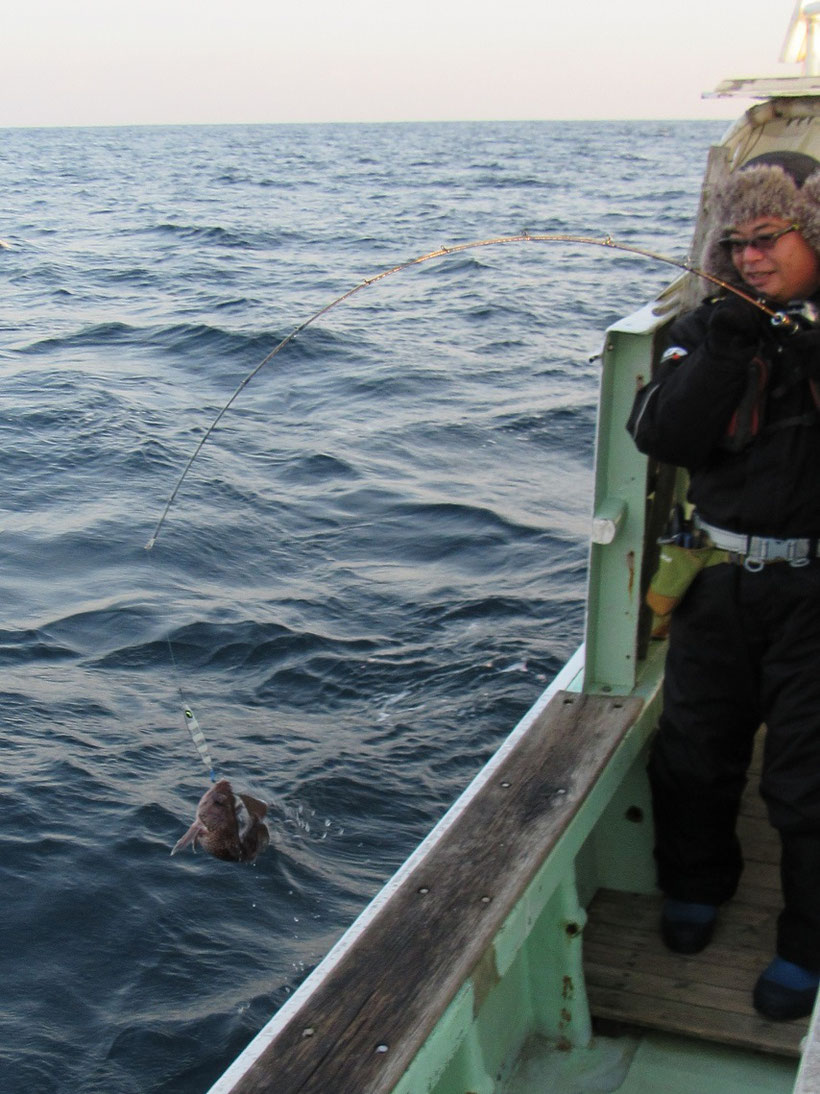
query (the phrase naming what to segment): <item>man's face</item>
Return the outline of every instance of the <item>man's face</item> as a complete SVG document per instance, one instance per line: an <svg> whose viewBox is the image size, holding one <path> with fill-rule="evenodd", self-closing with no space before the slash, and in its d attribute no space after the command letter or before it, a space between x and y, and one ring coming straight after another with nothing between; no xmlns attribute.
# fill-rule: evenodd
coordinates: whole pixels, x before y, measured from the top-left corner
<svg viewBox="0 0 820 1094"><path fill-rule="evenodd" d="M791 300L808 298L820 287L820 260L796 228L791 227L791 222L777 217L761 217L733 227L727 234L727 239L737 241L730 249L733 263L744 282L757 293L777 303L784 304ZM766 238L790 228L776 239Z"/></svg>

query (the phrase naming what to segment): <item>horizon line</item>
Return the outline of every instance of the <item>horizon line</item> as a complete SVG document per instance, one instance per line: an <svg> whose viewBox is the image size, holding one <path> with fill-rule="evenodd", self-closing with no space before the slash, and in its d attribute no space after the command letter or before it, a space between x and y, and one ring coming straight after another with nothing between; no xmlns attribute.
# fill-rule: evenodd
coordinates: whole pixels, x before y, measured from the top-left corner
<svg viewBox="0 0 820 1094"><path fill-rule="evenodd" d="M608 124L631 122L660 123L664 124L689 123L730 122L738 116L736 112L725 117L714 117L710 118L682 116L577 117L525 118L469 118L352 120L348 119L265 121L167 121L28 123L0 122L0 130L21 129L104 129L221 127L348 126L455 125L585 123Z"/></svg>

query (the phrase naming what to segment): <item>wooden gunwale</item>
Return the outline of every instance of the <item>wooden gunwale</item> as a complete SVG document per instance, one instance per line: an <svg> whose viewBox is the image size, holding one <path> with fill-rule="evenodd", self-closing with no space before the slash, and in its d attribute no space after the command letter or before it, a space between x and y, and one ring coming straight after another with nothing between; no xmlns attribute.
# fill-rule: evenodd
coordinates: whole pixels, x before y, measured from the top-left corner
<svg viewBox="0 0 820 1094"><path fill-rule="evenodd" d="M229 1089L236 1094L253 1094L275 1090L277 1094L325 1094L330 1090L355 1090L359 1094L388 1092L396 1084L466 979L477 967L513 907L579 809L642 708L642 699L590 695L559 691L449 830L447 838L437 843L393 893L363 933L250 1066Z"/></svg>

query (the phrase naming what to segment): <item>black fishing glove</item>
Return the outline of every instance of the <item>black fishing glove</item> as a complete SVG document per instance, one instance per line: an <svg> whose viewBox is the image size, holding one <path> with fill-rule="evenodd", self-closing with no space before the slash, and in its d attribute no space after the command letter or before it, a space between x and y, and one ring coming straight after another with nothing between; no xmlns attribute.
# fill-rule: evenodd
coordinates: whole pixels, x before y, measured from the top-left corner
<svg viewBox="0 0 820 1094"><path fill-rule="evenodd" d="M756 349L762 339L771 332L770 318L761 308L733 293L729 293L715 306L709 319L706 342L707 349L716 355L741 358L746 361L750 353Z"/></svg>

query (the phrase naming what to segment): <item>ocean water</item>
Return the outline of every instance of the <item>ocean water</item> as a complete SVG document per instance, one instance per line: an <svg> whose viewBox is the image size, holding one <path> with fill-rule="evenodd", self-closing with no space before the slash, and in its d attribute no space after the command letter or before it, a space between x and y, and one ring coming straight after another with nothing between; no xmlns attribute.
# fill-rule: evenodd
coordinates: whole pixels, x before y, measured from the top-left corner
<svg viewBox="0 0 820 1094"><path fill-rule="evenodd" d="M708 144L722 133L721 123L517 123L3 130L1 137L0 465L0 720L2 724L0 1089L6 1094L200 1094L303 979L478 770L582 639L599 349L607 325L639 306L676 274L661 263L581 244L514 244L476 249L415 265L361 290L311 323L243 389L195 461L150 552L144 549L187 459L243 378L294 328L363 280L442 246L523 232L605 236L683 258L688 244ZM191 822L209 777L184 727L184 704L194 709L220 774L271 803L272 847L250 867L169 850Z"/></svg>

